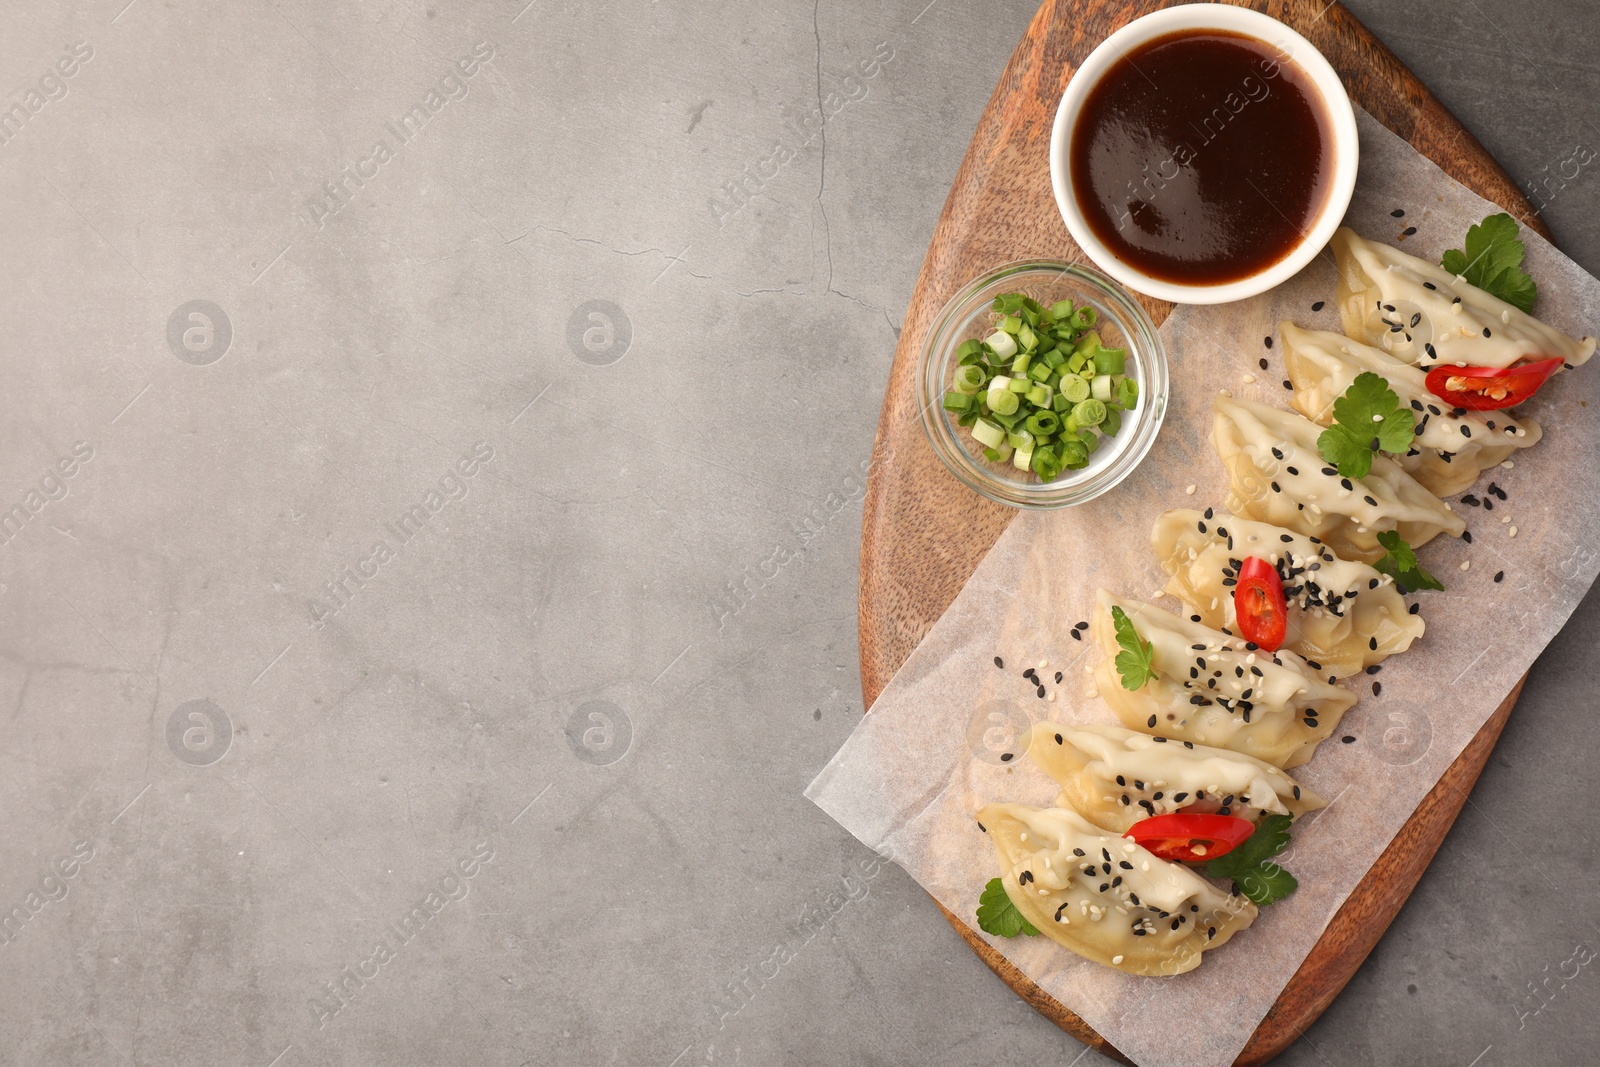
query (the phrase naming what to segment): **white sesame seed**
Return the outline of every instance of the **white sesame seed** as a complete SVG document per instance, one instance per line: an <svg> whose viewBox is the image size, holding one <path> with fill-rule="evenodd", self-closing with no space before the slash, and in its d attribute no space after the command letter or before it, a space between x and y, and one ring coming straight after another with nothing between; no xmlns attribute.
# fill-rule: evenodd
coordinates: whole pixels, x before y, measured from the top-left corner
<svg viewBox="0 0 1600 1067"><path fill-rule="evenodd" d="M1197 486L1194 484L1189 484L1185 491L1187 495L1192 495L1196 492Z"/></svg>
<svg viewBox="0 0 1600 1067"><path fill-rule="evenodd" d="M1256 380L1255 374L1246 373L1243 377L1244 384L1253 384Z"/></svg>
<svg viewBox="0 0 1600 1067"><path fill-rule="evenodd" d="M1099 697L1098 689L1091 687L1088 691L1087 696L1092 699Z"/></svg>
<svg viewBox="0 0 1600 1067"><path fill-rule="evenodd" d="M1499 465L1503 468L1508 469L1513 469L1515 465L1513 461L1509 460L1505 460Z"/></svg>
<svg viewBox="0 0 1600 1067"><path fill-rule="evenodd" d="M1501 524L1510 524L1512 517L1509 514L1502 516L1501 521L1500 519Z"/></svg>
<svg viewBox="0 0 1600 1067"><path fill-rule="evenodd" d="M1112 957L1112 963L1115 965L1122 963L1124 959L1124 955L1119 954Z"/></svg>
<svg viewBox="0 0 1600 1067"><path fill-rule="evenodd" d="M1464 572L1470 570L1471 560L1464 560L1460 566L1460 570Z"/></svg>
<svg viewBox="0 0 1600 1067"><path fill-rule="evenodd" d="M1518 530L1517 526L1513 525L1509 527L1509 537L1514 538L1517 536L1517 532Z"/></svg>
<svg viewBox="0 0 1600 1067"><path fill-rule="evenodd" d="M1048 667L1049 663L1048 659L1041 659L1038 663L1036 669L1044 669Z"/></svg>

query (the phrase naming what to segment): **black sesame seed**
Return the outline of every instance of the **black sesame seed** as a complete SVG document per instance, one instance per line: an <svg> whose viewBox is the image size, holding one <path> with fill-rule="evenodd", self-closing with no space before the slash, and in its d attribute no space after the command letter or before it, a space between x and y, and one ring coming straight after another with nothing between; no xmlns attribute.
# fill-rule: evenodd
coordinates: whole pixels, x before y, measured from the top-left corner
<svg viewBox="0 0 1600 1067"><path fill-rule="evenodd" d="M1291 381L1287 379L1282 381L1282 386L1287 390L1292 390L1293 386Z"/></svg>
<svg viewBox="0 0 1600 1067"><path fill-rule="evenodd" d="M1089 629L1089 623L1085 621L1081 621L1076 623L1073 629L1079 631L1083 631Z"/></svg>
<svg viewBox="0 0 1600 1067"><path fill-rule="evenodd" d="M1371 495L1364 495L1363 498L1365 502L1371 506L1377 507L1377 502Z"/></svg>
<svg viewBox="0 0 1600 1067"><path fill-rule="evenodd" d="M1266 348L1271 349L1273 346L1273 339L1270 335L1264 338L1264 343Z"/></svg>
<svg viewBox="0 0 1600 1067"><path fill-rule="evenodd" d="M1061 734L1058 733L1054 735L1057 745L1063 744L1063 738Z"/></svg>
<svg viewBox="0 0 1600 1067"><path fill-rule="evenodd" d="M1291 465L1286 467L1286 471L1292 476L1298 476L1299 473L1297 468Z"/></svg>
<svg viewBox="0 0 1600 1067"><path fill-rule="evenodd" d="M1415 328L1419 323L1421 319L1421 313L1417 312L1411 317L1410 324L1411 328Z"/></svg>
<svg viewBox="0 0 1600 1067"><path fill-rule="evenodd" d="M1147 728L1154 728L1157 723L1157 716L1153 714L1148 717L1147 724Z"/></svg>
<svg viewBox="0 0 1600 1067"><path fill-rule="evenodd" d="M1055 683L1060 684L1063 680L1064 676L1063 672L1059 671L1055 673L1054 678Z"/></svg>
<svg viewBox="0 0 1600 1067"><path fill-rule="evenodd" d="M1045 698L1047 694L1045 688L1041 684L1036 691L1037 697L1041 699Z"/></svg>
<svg viewBox="0 0 1600 1067"><path fill-rule="evenodd" d="M1132 870L1133 866L1130 861L1122 860L1118 862L1119 867L1126 870Z"/></svg>
<svg viewBox="0 0 1600 1067"><path fill-rule="evenodd" d="M1420 604L1414 603L1408 607L1408 614L1417 615L1420 610Z"/></svg>
<svg viewBox="0 0 1600 1067"><path fill-rule="evenodd" d="M1482 331L1482 336L1486 338L1492 337L1491 331L1489 327L1484 327Z"/></svg>
<svg viewBox="0 0 1600 1067"><path fill-rule="evenodd" d="M1350 744L1355 742L1356 738L1351 735L1345 735L1340 739L1343 744Z"/></svg>
<svg viewBox="0 0 1600 1067"><path fill-rule="evenodd" d="M1436 291L1437 287L1433 283L1425 281L1423 284L1425 288Z"/></svg>
<svg viewBox="0 0 1600 1067"><path fill-rule="evenodd" d="M1325 301L1318 300L1312 304L1311 309L1314 312L1320 312L1325 305Z"/></svg>
<svg viewBox="0 0 1600 1067"><path fill-rule="evenodd" d="M1081 632L1075 629L1069 632L1074 639L1081 641L1082 639Z"/></svg>
<svg viewBox="0 0 1600 1067"><path fill-rule="evenodd" d="M1014 757L1014 753L1002 753L1000 758L1002 762L1010 762Z"/></svg>
<svg viewBox="0 0 1600 1067"><path fill-rule="evenodd" d="M1369 675L1377 675L1382 669L1380 664L1374 664L1365 668L1365 672Z"/></svg>
<svg viewBox="0 0 1600 1067"><path fill-rule="evenodd" d="M1414 226L1408 226L1402 231L1401 236L1409 236L1413 235L1417 232L1417 228Z"/></svg>
<svg viewBox="0 0 1600 1067"><path fill-rule="evenodd" d="M1292 789L1292 795L1297 800L1301 798L1301 788L1296 784Z"/></svg>
<svg viewBox="0 0 1600 1067"><path fill-rule="evenodd" d="M999 656L994 656L994 661L995 667L1003 669L1004 667L1004 663L1003 659Z"/></svg>
<svg viewBox="0 0 1600 1067"><path fill-rule="evenodd" d="M1504 577L1504 571L1497 571L1493 578L1494 583L1499 583L1503 581Z"/></svg>
<svg viewBox="0 0 1600 1067"><path fill-rule="evenodd" d="M1382 688L1382 684L1374 681L1372 688L1373 697L1381 696Z"/></svg>
<svg viewBox="0 0 1600 1067"><path fill-rule="evenodd" d="M1405 213L1404 209L1396 208L1391 213L1392 217L1399 218L1403 217Z"/></svg>
<svg viewBox="0 0 1600 1067"><path fill-rule="evenodd" d="M1073 850L1074 855L1079 857L1083 857L1087 854L1080 848L1076 848L1076 846Z"/></svg>
<svg viewBox="0 0 1600 1067"><path fill-rule="evenodd" d="M1463 539L1467 544L1471 544L1473 539L1470 531L1464 531L1462 535Z"/></svg>
<svg viewBox="0 0 1600 1067"><path fill-rule="evenodd" d="M1125 787L1127 783L1124 775L1118 775L1115 780L1119 786Z"/></svg>

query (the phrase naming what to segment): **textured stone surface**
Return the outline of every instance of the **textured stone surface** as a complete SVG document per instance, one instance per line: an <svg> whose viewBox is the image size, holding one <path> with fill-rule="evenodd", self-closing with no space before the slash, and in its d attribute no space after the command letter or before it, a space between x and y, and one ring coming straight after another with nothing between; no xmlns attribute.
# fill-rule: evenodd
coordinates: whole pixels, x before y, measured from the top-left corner
<svg viewBox="0 0 1600 1067"><path fill-rule="evenodd" d="M860 483L898 323L949 181L1032 5L951 0L849 4L434 2L203 4L190 0L15 5L0 16L0 62L29 118L0 145L0 201L7 209L1 271L0 510L25 507L0 547L0 916L22 908L0 938L0 1060L22 1064L926 1064L1098 1062L989 976L904 874L877 862L799 795L861 714L854 618ZM1397 924L1333 1008L1281 1062L1481 1065L1586 1063L1596 1038L1600 983L1587 964L1596 845L1591 755L1600 745L1586 660L1600 626L1593 600L1544 657L1469 807ZM1558 189L1562 159L1600 141L1595 14L1557 0L1351 5L1523 181L1536 181L1558 241L1600 271L1600 177L1587 168ZM721 190L748 167L759 194L739 203ZM819 101L838 112L819 134L804 125Z"/></svg>

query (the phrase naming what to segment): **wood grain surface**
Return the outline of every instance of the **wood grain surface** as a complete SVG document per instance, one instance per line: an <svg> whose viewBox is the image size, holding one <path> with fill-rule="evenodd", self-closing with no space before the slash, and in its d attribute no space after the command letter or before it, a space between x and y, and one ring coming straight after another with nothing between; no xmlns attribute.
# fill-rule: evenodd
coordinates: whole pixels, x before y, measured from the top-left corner
<svg viewBox="0 0 1600 1067"><path fill-rule="evenodd" d="M1045 0L1009 62L987 106L943 209L909 305L888 381L864 506L859 603L862 696L869 705L959 591L1015 513L964 488L942 468L924 439L914 369L933 317L963 284L998 265L1028 257L1085 261L1060 219L1051 188L1047 148L1056 105L1076 65L1107 35L1138 16L1169 5L1157 0ZM1337 914L1236 1061L1241 1065L1262 1064L1293 1042L1342 990L1407 899L1464 804L1515 703L1520 683L1448 770ZM1391 53L1337 3L1325 7L1325 0L1258 0L1245 4L1282 20L1310 40L1339 72L1353 100L1467 187L1505 208L1546 237L1547 231L1515 184L1481 146ZM994 972L1037 1010L1081 1040L1127 1063L1127 1059L1064 1006L1052 999L946 910L947 919ZM1158 324L1172 309L1165 301L1141 300Z"/></svg>

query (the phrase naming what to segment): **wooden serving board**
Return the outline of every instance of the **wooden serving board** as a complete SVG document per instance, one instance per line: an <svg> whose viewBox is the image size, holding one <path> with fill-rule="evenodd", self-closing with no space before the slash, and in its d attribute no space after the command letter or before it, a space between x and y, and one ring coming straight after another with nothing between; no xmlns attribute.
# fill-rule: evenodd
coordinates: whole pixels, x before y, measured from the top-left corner
<svg viewBox="0 0 1600 1067"><path fill-rule="evenodd" d="M887 386L864 506L859 606L862 695L869 706L968 579L1016 512L981 498L951 478L934 456L920 428L916 359L935 315L962 284L998 265L1029 257L1087 261L1065 230L1052 194L1047 147L1057 104L1074 69L1097 43L1134 18L1168 5L1160 0L1045 0L1003 73L952 186L911 298ZM1448 770L1337 914L1241 1053L1238 1065L1259 1065L1279 1053L1313 1022L1347 983L1409 896L1465 802L1515 703L1520 683ZM1310 40L1338 71L1353 100L1465 186L1500 205L1546 237L1548 232L1508 175L1407 69L1339 4L1318 0L1228 0L1260 10L1288 24ZM1126 1063L1126 1057L991 949L956 916L944 915L996 974L1040 1012L1079 1039ZM1158 325L1173 307L1163 301L1141 299Z"/></svg>

